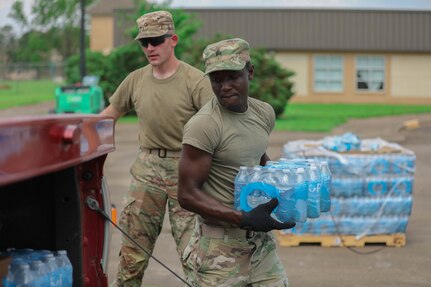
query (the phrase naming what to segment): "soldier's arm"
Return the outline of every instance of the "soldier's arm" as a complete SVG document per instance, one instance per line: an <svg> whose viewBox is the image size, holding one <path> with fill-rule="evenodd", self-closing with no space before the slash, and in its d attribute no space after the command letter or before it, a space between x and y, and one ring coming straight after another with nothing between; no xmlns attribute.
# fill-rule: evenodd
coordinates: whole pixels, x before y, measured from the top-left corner
<svg viewBox="0 0 431 287"><path fill-rule="evenodd" d="M103 115L113 117L115 120L116 121L126 113L121 112L117 109L111 104L108 107L103 110L100 114Z"/></svg>
<svg viewBox="0 0 431 287"><path fill-rule="evenodd" d="M192 146L185 144L183 146L181 158L179 164L178 200L181 206L186 209L200 215L205 218L222 220L236 226L240 225L242 213L226 206L225 206L215 199L202 191L202 186L207 179L209 174L212 162L212 155L206 152Z"/></svg>

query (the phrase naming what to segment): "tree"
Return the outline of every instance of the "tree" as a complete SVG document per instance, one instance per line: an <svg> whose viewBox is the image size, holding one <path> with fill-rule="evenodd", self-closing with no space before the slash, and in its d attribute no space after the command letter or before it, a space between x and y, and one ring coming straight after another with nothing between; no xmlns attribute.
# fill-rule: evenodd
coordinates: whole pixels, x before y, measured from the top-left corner
<svg viewBox="0 0 431 287"><path fill-rule="evenodd" d="M12 26L8 25L7 25L0 27L0 62L5 63L10 61L11 56L11 52L15 49L17 40L15 34L14 34Z"/></svg>
<svg viewBox="0 0 431 287"><path fill-rule="evenodd" d="M99 81L102 89L106 90L110 87L108 85L110 84L106 71L110 70L110 62L108 56L103 55L101 52L97 52L86 50L87 68L89 75L95 75L100 77ZM75 55L68 58L65 65L65 74L69 84L73 84L81 81L81 78L79 66L80 57L79 55Z"/></svg>
<svg viewBox="0 0 431 287"><path fill-rule="evenodd" d="M24 13L22 0L16 0L13 5L11 12L7 15L27 31L23 31L24 35L31 32L44 33L51 38L47 39L51 45L48 47L49 51L55 49L65 59L77 53L79 45L79 22L80 4L79 0L34 0L30 17ZM87 6L96 0L85 0ZM29 31L29 26L32 29Z"/></svg>
<svg viewBox="0 0 431 287"><path fill-rule="evenodd" d="M252 49L251 54L252 63L255 65L255 75L250 84L250 93L251 97L259 99L270 104L274 109L277 118L282 115L286 107L288 102L293 95L293 82L291 82L291 78L295 73L284 68L274 59L273 55L268 53L265 49Z"/></svg>
<svg viewBox="0 0 431 287"><path fill-rule="evenodd" d="M12 58L14 62L40 62L44 61L48 58L49 60L49 52L52 47L49 40L47 40L46 33L35 31L31 31L24 34L18 41L18 48L11 52Z"/></svg>
<svg viewBox="0 0 431 287"><path fill-rule="evenodd" d="M19 1L14 2L8 15L8 17L9 17L15 20L15 21L20 27L25 28L28 26L28 20L24 12L23 7L23 3L21 0L17 0Z"/></svg>

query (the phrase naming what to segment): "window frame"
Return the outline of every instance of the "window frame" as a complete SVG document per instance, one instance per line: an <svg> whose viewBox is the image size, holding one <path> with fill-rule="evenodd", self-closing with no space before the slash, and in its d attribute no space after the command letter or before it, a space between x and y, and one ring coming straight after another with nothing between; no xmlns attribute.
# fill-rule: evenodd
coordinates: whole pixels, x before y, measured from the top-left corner
<svg viewBox="0 0 431 287"><path fill-rule="evenodd" d="M318 93L343 93L345 88L345 59L344 55L334 54L316 54L314 55L313 56L313 92ZM324 82L329 83L329 87L330 86L332 82L341 82L340 89L338 90L330 90L332 89L321 90L316 88L316 82L321 81L316 79L317 73L318 68L322 69L323 68L325 69L325 72L332 71L336 68L338 68L331 65L325 67L319 67L317 64L317 58L319 58L320 57L331 58L336 57L340 58L341 62L340 70L341 74L341 78L335 81L335 80L330 79L326 78Z"/></svg>
<svg viewBox="0 0 431 287"><path fill-rule="evenodd" d="M355 68L354 72L355 78L355 92L358 93L364 94L365 93L369 94L372 93L379 93L377 94L385 93L387 88L387 82L386 75L387 71L386 65L387 61L387 57L383 55L356 55L355 58ZM383 89L379 90L361 89L358 88L359 80L358 74L359 70L359 58L361 57L367 57L368 59L373 58L381 58L383 61L382 69L383 75ZM381 70L377 70L376 66L372 66L368 65L366 72L370 73L374 71L379 71ZM369 83L369 81L366 82Z"/></svg>

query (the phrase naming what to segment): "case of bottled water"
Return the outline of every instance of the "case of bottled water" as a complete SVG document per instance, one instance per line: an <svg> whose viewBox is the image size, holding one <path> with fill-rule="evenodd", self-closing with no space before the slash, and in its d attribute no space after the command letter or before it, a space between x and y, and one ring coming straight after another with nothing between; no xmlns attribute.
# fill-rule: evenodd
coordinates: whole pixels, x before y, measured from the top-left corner
<svg viewBox="0 0 431 287"><path fill-rule="evenodd" d="M314 141L307 140L291 141L283 146L283 158L297 161L301 158L321 162L327 162L331 175L330 191L331 201L330 211L332 216L325 214L317 218L297 223L295 228L285 231L285 233L301 234L345 234L361 236L380 234L405 233L408 223L408 219L412 211L415 164L416 157L413 152L395 143L390 143L379 138L373 139L360 139L351 132L340 136L328 137ZM320 199L321 210L325 210L324 197L325 190L321 186ZM320 172L323 178L324 173Z"/></svg>
<svg viewBox="0 0 431 287"><path fill-rule="evenodd" d="M73 284L73 268L65 250L60 250L56 252L47 250L18 249L10 248L4 253L12 258L12 260L8 268L8 274L5 278L1 278L4 287L71 287Z"/></svg>
<svg viewBox="0 0 431 287"><path fill-rule="evenodd" d="M329 211L331 205L331 201L330 197L332 176L327 162L323 162L312 160L296 159L292 160L280 159L280 161L275 161L267 162L267 166L241 167L235 179L234 204L235 209L241 211L249 211L259 205L267 202L273 198L277 198L279 203L272 213L273 217L282 222L304 222L309 218L315 218L319 217L321 212L325 212Z"/></svg>

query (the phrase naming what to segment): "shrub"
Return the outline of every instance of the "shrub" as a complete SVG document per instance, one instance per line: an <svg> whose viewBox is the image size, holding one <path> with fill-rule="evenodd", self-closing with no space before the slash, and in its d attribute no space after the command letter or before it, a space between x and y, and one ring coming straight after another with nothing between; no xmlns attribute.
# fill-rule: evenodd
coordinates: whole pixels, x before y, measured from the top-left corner
<svg viewBox="0 0 431 287"><path fill-rule="evenodd" d="M148 62L140 47L137 43L133 42L132 43L122 46L114 50L107 56L108 64L108 68L105 72L104 86L105 94L108 98L111 96L119 85L129 73L135 70L148 64Z"/></svg>
<svg viewBox="0 0 431 287"><path fill-rule="evenodd" d="M109 60L102 53L88 50L86 52L86 69L88 75L95 75L99 76L102 83L106 80L106 72L108 69L109 64ZM80 55L75 55L68 58L65 65L65 73L68 83L72 84L77 83L81 81L80 66Z"/></svg>
<svg viewBox="0 0 431 287"><path fill-rule="evenodd" d="M261 100L270 104L274 109L277 118L283 114L289 100L293 95L292 89L294 84L290 80L294 73L284 68L276 61L272 55L267 53L266 50L260 49L252 49L251 54L251 61L255 67L255 76L251 82L250 87L250 96Z"/></svg>

